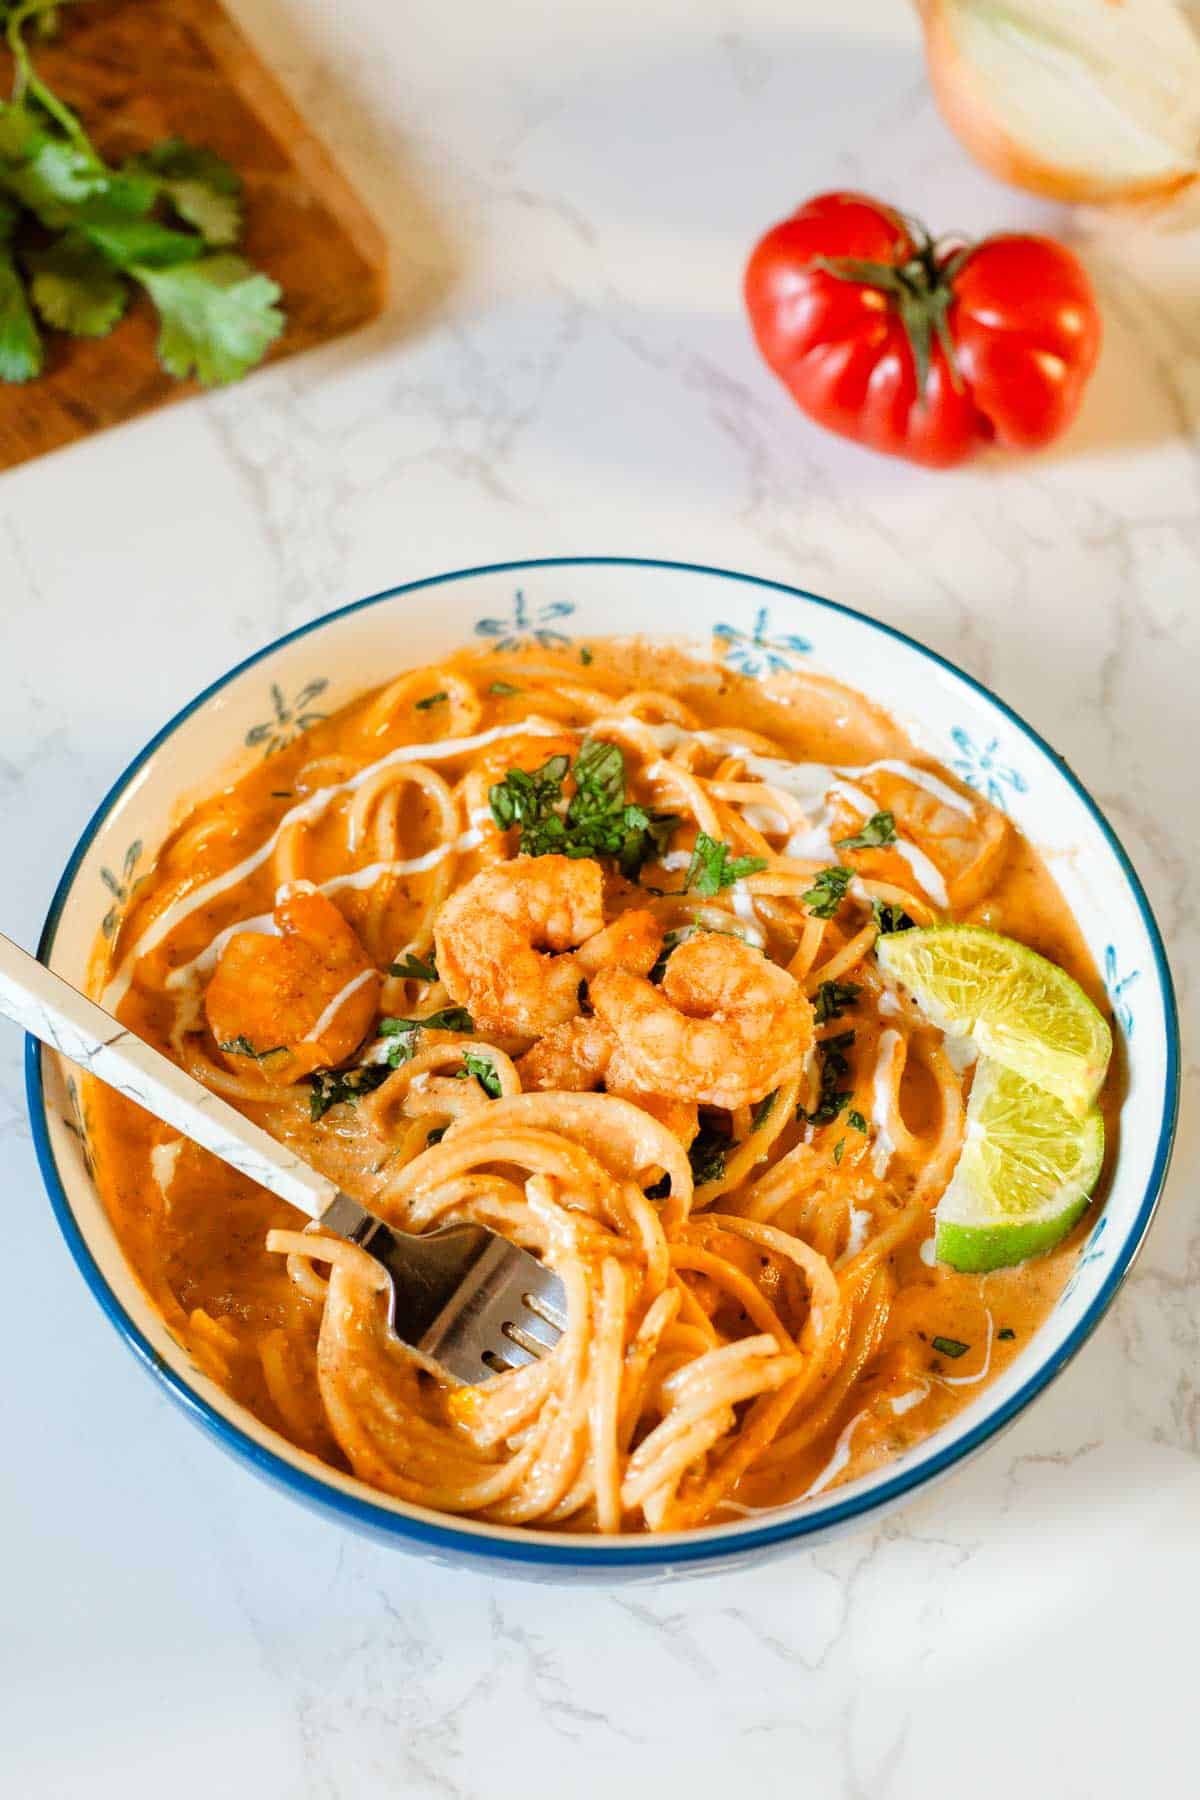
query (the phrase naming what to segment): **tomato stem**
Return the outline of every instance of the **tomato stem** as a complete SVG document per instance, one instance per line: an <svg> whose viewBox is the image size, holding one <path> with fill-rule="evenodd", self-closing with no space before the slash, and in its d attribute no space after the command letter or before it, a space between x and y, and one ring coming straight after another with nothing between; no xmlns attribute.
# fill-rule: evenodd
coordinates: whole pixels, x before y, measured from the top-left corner
<svg viewBox="0 0 1200 1800"><path fill-rule="evenodd" d="M974 247L956 237L959 247L949 258L918 221L906 221L912 228L913 252L902 264L867 259L814 257L808 265L840 280L874 287L887 295L899 317L912 353L919 401L924 403L935 337L943 352L955 393L963 393L964 384L946 316L954 300L953 280Z"/></svg>

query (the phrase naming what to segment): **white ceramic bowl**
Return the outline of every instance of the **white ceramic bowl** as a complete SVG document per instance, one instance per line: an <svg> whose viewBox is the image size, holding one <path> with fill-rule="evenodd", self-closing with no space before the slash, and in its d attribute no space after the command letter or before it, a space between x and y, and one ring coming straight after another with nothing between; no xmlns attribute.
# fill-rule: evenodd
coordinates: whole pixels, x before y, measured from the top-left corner
<svg viewBox="0 0 1200 1800"><path fill-rule="evenodd" d="M1172 987L1161 939L1140 883L1109 824L1061 758L1004 704L942 659L889 628L810 594L754 578L688 565L615 558L580 558L501 565L443 575L379 595L307 625L240 665L194 700L142 750L100 805L67 866L47 919L39 953L62 975L81 985L97 931L114 928L129 887L190 797L241 771L397 667L426 663L465 643L569 645L595 636L646 633L684 638L707 650L714 637L728 665L752 676L800 666L836 676L883 705L921 746L1006 811L1047 857L1105 978L1126 1060L1127 1086L1115 1173L1079 1262L1051 1317L1005 1373L940 1431L899 1460L855 1483L760 1517L685 1534L606 1540L457 1521L394 1501L303 1453L257 1421L195 1367L148 1302L127 1266L98 1196L69 1069L30 1041L29 1100L40 1161L54 1208L81 1271L101 1305L146 1367L223 1446L292 1494L347 1524L444 1561L482 1563L549 1579L673 1571L747 1557L790 1540L823 1537L891 1507L977 1450L1027 1406L1080 1348L1105 1311L1144 1238L1165 1176L1177 1103L1178 1039Z"/></svg>

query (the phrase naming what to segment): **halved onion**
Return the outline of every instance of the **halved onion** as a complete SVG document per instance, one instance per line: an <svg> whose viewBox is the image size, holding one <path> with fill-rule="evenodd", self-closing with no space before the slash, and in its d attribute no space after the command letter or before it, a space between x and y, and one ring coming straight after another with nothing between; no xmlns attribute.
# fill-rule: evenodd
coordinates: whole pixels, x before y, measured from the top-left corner
<svg viewBox="0 0 1200 1800"><path fill-rule="evenodd" d="M1017 186L1061 200L1103 203L1171 199L1194 184L1200 171L1200 39L1174 0L916 0L924 28L930 81L945 118L967 148L994 174Z"/></svg>

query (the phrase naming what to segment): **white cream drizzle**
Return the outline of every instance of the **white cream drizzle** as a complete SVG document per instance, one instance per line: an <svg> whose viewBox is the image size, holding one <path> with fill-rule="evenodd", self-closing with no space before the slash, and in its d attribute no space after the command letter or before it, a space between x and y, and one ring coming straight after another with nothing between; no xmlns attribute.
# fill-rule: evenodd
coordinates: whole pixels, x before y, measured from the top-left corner
<svg viewBox="0 0 1200 1800"><path fill-rule="evenodd" d="M865 1411L860 1411L846 1425L839 1437L830 1460L813 1482L799 1498L810 1498L822 1491L833 1482L849 1462L851 1451L851 1441L855 1428L865 1415Z"/></svg>
<svg viewBox="0 0 1200 1800"><path fill-rule="evenodd" d="M944 1375L937 1377L943 1384L953 1387L977 1384L985 1379L990 1370L994 1338L994 1321L990 1310L985 1309L987 1320L987 1341L983 1366L976 1374L970 1376L954 1377Z"/></svg>
<svg viewBox="0 0 1200 1800"><path fill-rule="evenodd" d="M845 1252L847 1256L852 1256L862 1249L866 1241L868 1231L872 1222L872 1213L867 1209L860 1209L851 1205L849 1213L850 1229Z"/></svg>
<svg viewBox="0 0 1200 1800"><path fill-rule="evenodd" d="M348 982L344 986L329 1002L309 1032L305 1034L301 1042L317 1042L329 1028L345 1003L356 992L378 974L375 969L369 968L362 971Z"/></svg>
<svg viewBox="0 0 1200 1800"><path fill-rule="evenodd" d="M903 1415L921 1402L928 1394L930 1390L928 1382L919 1382L917 1386L892 1399L890 1403L894 1415Z"/></svg>
<svg viewBox="0 0 1200 1800"><path fill-rule="evenodd" d="M897 1049L901 1041L900 1034L889 1026L880 1035L873 1081L873 1106L872 1121L875 1128L875 1135L872 1150L872 1169L876 1176L882 1178L885 1174L895 1148L890 1129L893 1118L894 1097L891 1084L891 1073Z"/></svg>
<svg viewBox="0 0 1200 1800"><path fill-rule="evenodd" d="M960 1076L978 1060L978 1049L969 1036L946 1032L943 1036L943 1050L954 1072Z"/></svg>
<svg viewBox="0 0 1200 1800"><path fill-rule="evenodd" d="M159 946L184 919L254 873L271 856L283 835L295 825L318 819L338 799L357 790L383 770L403 763L444 761L469 753L507 737L524 735L545 736L559 735L562 727L534 717L520 723L499 725L468 737L443 739L431 743L400 746L343 782L321 788L285 813L265 842L233 868L181 896L148 927L105 988L102 1005L114 1012L128 992L136 962ZM405 870L402 865L377 865L381 871L386 866L393 872L413 872L434 865L418 858L411 869ZM449 853L449 846L441 846L435 861Z"/></svg>
<svg viewBox="0 0 1200 1800"><path fill-rule="evenodd" d="M868 819L879 809L874 801L850 778L878 771L893 772L970 817L975 813L972 804L935 776L899 759L883 759L842 772L820 763L795 763L779 758L765 757L709 731L689 731L668 722L644 726L659 748L669 751L689 741L741 757L748 772L792 795L813 819L807 830L794 833L787 843L786 854L799 858L836 861L836 850L830 836L829 798L839 793ZM909 840L898 836L889 847L907 862L921 890L941 908L949 905L944 878L930 858ZM672 764L657 761L645 771L650 779L669 780Z"/></svg>
<svg viewBox="0 0 1200 1800"><path fill-rule="evenodd" d="M183 1144L182 1137L152 1145L149 1156L152 1175L161 1192L166 1208L170 1209L169 1191L175 1175Z"/></svg>

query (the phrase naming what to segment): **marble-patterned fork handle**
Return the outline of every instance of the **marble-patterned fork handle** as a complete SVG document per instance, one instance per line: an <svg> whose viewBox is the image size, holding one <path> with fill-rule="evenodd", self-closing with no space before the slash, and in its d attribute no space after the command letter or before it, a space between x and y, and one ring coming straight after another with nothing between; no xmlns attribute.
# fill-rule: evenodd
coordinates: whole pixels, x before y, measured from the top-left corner
<svg viewBox="0 0 1200 1800"><path fill-rule="evenodd" d="M226 1102L4 936L0 934L0 1010L35 1037L184 1135L311 1217L318 1218L337 1196L338 1189Z"/></svg>

